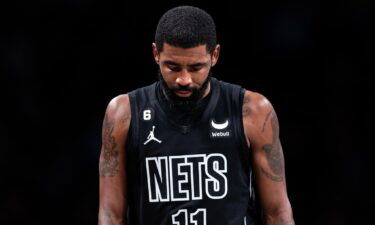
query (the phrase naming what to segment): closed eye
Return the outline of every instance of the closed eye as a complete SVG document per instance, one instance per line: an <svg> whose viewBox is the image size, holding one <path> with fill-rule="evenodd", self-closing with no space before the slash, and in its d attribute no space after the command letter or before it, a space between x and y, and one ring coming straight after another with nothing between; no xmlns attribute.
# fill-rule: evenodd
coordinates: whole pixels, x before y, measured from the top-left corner
<svg viewBox="0 0 375 225"><path fill-rule="evenodd" d="M189 70L195 72L200 70L204 67L202 66L192 66L194 67L190 67Z"/></svg>
<svg viewBox="0 0 375 225"><path fill-rule="evenodd" d="M171 71L178 72L182 69L181 68L177 66L173 66L169 65L168 67Z"/></svg>
<svg viewBox="0 0 375 225"><path fill-rule="evenodd" d="M205 67L207 64L208 63L194 63L196 64L189 65L189 70L194 71L198 71Z"/></svg>

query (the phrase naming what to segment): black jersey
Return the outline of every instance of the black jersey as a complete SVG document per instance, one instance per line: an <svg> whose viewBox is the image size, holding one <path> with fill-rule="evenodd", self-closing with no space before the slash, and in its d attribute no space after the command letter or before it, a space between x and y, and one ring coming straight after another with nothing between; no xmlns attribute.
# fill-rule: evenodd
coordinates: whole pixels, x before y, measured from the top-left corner
<svg viewBox="0 0 375 225"><path fill-rule="evenodd" d="M255 224L256 212L254 206L254 197L250 157L250 151L247 146L242 121L242 104L245 90L239 86L223 82L212 77L211 82L211 92L203 110L189 125L181 125L171 118L168 108L164 107L158 95L159 82L136 90L129 93L132 117L127 144L128 207L127 220L129 225L248 225Z"/></svg>

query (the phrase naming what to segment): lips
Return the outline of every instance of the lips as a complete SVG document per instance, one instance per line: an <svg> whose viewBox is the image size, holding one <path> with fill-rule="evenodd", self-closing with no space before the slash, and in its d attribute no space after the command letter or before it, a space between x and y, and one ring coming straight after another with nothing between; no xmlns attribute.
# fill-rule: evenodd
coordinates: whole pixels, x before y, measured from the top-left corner
<svg viewBox="0 0 375 225"><path fill-rule="evenodd" d="M175 91L176 95L180 96L181 97L187 97L191 95L192 91L186 90L187 91L178 90L180 91Z"/></svg>

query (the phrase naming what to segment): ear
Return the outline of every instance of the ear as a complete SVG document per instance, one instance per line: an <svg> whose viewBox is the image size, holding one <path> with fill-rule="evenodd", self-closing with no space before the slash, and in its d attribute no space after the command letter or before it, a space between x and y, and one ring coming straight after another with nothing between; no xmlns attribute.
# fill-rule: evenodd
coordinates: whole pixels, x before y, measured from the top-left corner
<svg viewBox="0 0 375 225"><path fill-rule="evenodd" d="M220 46L221 45L217 44L213 52L212 57L212 68L215 64L216 65L217 62L220 54Z"/></svg>
<svg viewBox="0 0 375 225"><path fill-rule="evenodd" d="M159 65L159 55L156 45L156 43L152 43L152 48L154 59L157 65L158 63Z"/></svg>

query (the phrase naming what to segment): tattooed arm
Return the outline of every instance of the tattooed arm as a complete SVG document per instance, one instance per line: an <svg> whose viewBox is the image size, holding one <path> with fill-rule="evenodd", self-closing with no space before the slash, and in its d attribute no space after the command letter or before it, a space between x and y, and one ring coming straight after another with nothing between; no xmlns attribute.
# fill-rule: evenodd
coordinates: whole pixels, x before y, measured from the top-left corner
<svg viewBox="0 0 375 225"><path fill-rule="evenodd" d="M99 220L99 225L125 225L125 214L127 207L126 187L127 183L125 167L126 158L125 151L125 144L129 128L131 115L130 108L129 99L127 95L120 95L112 100L108 105L104 119L102 131L102 147L99 161L100 189Z"/></svg>
<svg viewBox="0 0 375 225"><path fill-rule="evenodd" d="M262 95L250 91L246 91L243 106L243 119L245 132L248 143L252 150L252 164L257 186L258 194L260 198L264 223L268 225L294 225L294 223L291 206L287 194L284 167L284 160L282 148L279 138L279 123L275 112L270 102Z"/></svg>

